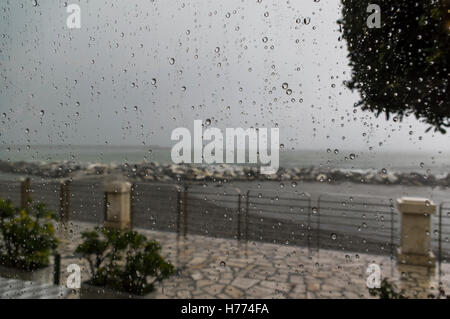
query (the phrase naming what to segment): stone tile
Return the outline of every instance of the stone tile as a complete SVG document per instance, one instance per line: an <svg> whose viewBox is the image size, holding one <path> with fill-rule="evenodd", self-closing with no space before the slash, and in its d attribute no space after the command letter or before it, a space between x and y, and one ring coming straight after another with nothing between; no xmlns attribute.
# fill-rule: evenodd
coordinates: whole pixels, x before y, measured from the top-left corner
<svg viewBox="0 0 450 319"><path fill-rule="evenodd" d="M202 279L203 277L204 276L200 273L199 272L191 274L192 279L197 281L198 280Z"/></svg>
<svg viewBox="0 0 450 319"><path fill-rule="evenodd" d="M245 290L249 288L258 282L259 281L254 279L242 278L238 277L233 281L231 285L235 287L240 288Z"/></svg>
<svg viewBox="0 0 450 319"><path fill-rule="evenodd" d="M320 291L321 287L320 286L320 282L316 281L312 282L308 282L306 285L306 290L309 292L315 292Z"/></svg>
<svg viewBox="0 0 450 319"><path fill-rule="evenodd" d="M269 289L285 292L287 292L294 286L288 283L271 281L261 281L260 284L263 287L269 288Z"/></svg>
<svg viewBox="0 0 450 319"><path fill-rule="evenodd" d="M211 295L215 296L221 293L225 286L220 284L214 284L212 285L211 285L203 287L203 290Z"/></svg>
<svg viewBox="0 0 450 319"><path fill-rule="evenodd" d="M184 299L189 299L193 296L192 295L190 291L183 290L185 291L178 291L176 295L176 297Z"/></svg>
<svg viewBox="0 0 450 319"><path fill-rule="evenodd" d="M288 282L290 283L299 284L304 284L304 277L300 275L295 275L291 274L290 276L289 274L289 278Z"/></svg>
<svg viewBox="0 0 450 319"><path fill-rule="evenodd" d="M236 288L237 287L230 286L226 286L225 288L225 292L229 297L234 298L236 299L241 298L245 295L244 294L241 290Z"/></svg>

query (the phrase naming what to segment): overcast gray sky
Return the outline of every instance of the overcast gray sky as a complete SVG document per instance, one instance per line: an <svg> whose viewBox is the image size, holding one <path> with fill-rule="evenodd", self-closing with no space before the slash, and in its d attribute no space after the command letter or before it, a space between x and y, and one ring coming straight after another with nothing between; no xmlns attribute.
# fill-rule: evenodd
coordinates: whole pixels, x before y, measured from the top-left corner
<svg viewBox="0 0 450 319"><path fill-rule="evenodd" d="M427 127L413 118L401 123L374 118L371 114L352 108L358 97L341 84L350 74L345 41L341 41L336 21L340 16L340 1L270 1L266 0L188 1L131 0L123 1L67 0L81 6L81 29L67 29L64 1L40 0L35 7L32 0L10 1L1 2L0 36L0 75L1 144L126 144L171 146L170 135L174 128L182 126L192 128L194 119L210 119L215 127L280 127L280 143L295 150L333 148L359 150L450 150L449 136L424 132ZM281 87L286 82L293 93L289 96Z"/></svg>

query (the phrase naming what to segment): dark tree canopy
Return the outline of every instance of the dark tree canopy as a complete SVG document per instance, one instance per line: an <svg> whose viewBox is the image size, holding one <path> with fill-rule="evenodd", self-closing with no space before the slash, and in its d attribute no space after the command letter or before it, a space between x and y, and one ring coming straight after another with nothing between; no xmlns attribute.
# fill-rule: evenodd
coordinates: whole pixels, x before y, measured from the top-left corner
<svg viewBox="0 0 450 319"><path fill-rule="evenodd" d="M365 0L343 0L342 20L338 21L343 27L343 38L348 42L350 64L353 70L351 80L346 83L349 88L360 92L361 100L356 104L364 110L369 110L378 115L385 112L387 119L393 115L395 120L402 120L404 116L415 115L415 117L430 125L427 131L433 128L443 133L450 127L449 84L449 39L450 33L449 0L379 0L375 1ZM381 11L381 28L369 28L365 22L372 12L366 12L370 3L379 4Z"/></svg>

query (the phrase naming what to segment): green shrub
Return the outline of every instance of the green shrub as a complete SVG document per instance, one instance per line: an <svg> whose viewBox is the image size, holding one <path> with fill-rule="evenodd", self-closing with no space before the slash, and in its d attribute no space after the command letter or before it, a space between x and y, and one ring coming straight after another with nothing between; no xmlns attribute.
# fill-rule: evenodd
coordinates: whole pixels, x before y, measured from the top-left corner
<svg viewBox="0 0 450 319"><path fill-rule="evenodd" d="M405 295L405 291L401 290L400 293L395 285L386 278L384 278L381 283L380 288L369 288L369 292L371 296L379 297L379 299L405 299L409 298ZM438 299L445 298L449 299L450 297L446 295L445 291L440 286L437 294L429 293L427 297L431 299Z"/></svg>
<svg viewBox="0 0 450 319"><path fill-rule="evenodd" d="M44 204L37 204L25 209L15 208L9 200L4 201L0 197L0 265L31 271L42 268L49 265L51 255L57 247L58 241L54 234L54 230L53 221L57 219L53 212L47 209Z"/></svg>
<svg viewBox="0 0 450 319"><path fill-rule="evenodd" d="M144 295L154 290L154 284L167 278L174 273L174 267L160 255L161 247L159 243L155 241L150 241L144 236L134 231L128 231L110 230L98 227L93 231L82 233L83 243L77 247L76 252L80 254L87 260L92 276L88 283L95 286L106 287L114 290L126 292L137 295Z"/></svg>
<svg viewBox="0 0 450 319"><path fill-rule="evenodd" d="M369 291L370 295L375 296L380 298L378 299L404 299L406 298L404 294L403 295L403 291L401 292L397 292L397 287L386 278L384 278L381 283L380 288L369 288Z"/></svg>

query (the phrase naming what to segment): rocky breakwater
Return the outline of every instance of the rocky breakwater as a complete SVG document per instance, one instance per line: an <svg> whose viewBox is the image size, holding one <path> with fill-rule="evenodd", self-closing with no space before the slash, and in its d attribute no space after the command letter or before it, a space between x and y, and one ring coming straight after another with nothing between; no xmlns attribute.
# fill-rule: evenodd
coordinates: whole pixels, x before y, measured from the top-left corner
<svg viewBox="0 0 450 319"><path fill-rule="evenodd" d="M74 178L113 175L123 175L131 180L140 181L237 181L298 181L332 183L346 182L387 185L399 185L432 186L448 187L450 183L450 174L441 177L413 172L409 173L389 172L385 170L377 171L356 171L332 169L320 169L315 167L301 168L280 168L276 174L270 175L261 175L258 167L248 167L237 165L222 165L200 166L193 165L159 164L155 162L150 162L131 164L96 164L68 162L18 162L0 161L0 171L10 173L48 178Z"/></svg>

